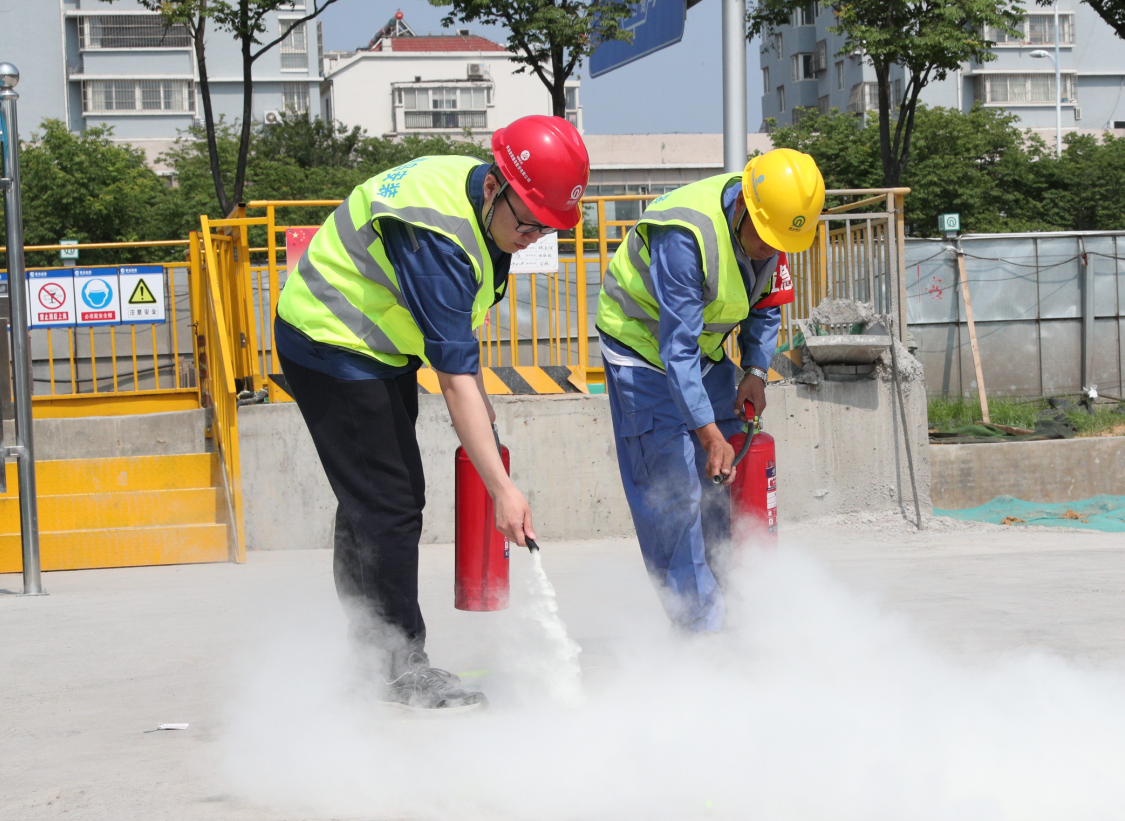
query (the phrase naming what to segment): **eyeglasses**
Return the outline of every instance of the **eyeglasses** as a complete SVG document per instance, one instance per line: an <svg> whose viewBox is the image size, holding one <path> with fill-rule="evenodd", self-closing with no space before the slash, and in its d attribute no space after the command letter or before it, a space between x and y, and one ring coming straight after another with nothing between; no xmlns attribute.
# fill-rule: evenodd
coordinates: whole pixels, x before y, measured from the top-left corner
<svg viewBox="0 0 1125 821"><path fill-rule="evenodd" d="M507 188L501 194L516 220L517 225L516 229L517 233L524 234L531 234L538 233L542 235L556 233L558 229L538 223L528 223L522 222L516 213L507 195Z"/></svg>

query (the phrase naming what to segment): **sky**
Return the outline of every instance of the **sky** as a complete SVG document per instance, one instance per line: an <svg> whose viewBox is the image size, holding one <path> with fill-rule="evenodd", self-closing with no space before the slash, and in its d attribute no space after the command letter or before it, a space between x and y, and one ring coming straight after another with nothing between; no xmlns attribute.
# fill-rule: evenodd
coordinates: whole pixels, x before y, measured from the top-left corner
<svg viewBox="0 0 1125 821"><path fill-rule="evenodd" d="M660 133L722 133L721 0L704 0L689 10L682 42L593 80L583 66L580 99L586 134ZM445 9L432 7L426 0L402 0L388 3L377 0L339 0L322 14L325 50L352 50L366 45L373 35L401 8L405 20L417 34L451 33L440 26ZM747 52L748 131L758 131L761 121L761 77L756 43L750 43ZM470 31L505 45L504 29L469 24Z"/></svg>

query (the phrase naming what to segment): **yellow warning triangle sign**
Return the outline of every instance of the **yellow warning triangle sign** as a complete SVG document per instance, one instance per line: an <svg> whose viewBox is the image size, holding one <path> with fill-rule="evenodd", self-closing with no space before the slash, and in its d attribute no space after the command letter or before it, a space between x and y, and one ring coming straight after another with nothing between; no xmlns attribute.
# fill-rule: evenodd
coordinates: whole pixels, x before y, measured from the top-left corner
<svg viewBox="0 0 1125 821"><path fill-rule="evenodd" d="M139 279L127 303L134 305L137 304L153 304L157 301L144 279Z"/></svg>

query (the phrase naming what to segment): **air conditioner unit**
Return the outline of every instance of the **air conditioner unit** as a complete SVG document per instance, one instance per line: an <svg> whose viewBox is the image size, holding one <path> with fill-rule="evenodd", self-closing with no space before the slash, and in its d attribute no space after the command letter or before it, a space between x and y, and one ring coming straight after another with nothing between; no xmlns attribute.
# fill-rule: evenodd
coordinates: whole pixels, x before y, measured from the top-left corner
<svg viewBox="0 0 1125 821"><path fill-rule="evenodd" d="M1074 112L1074 119L1077 121L1081 120L1081 108L1075 105Z"/></svg>
<svg viewBox="0 0 1125 821"><path fill-rule="evenodd" d="M467 66L467 75L469 79L483 79L486 72L486 66L482 63L469 63Z"/></svg>
<svg viewBox="0 0 1125 821"><path fill-rule="evenodd" d="M269 110L264 112L263 122L268 125L280 124L282 120L280 112L276 110Z"/></svg>

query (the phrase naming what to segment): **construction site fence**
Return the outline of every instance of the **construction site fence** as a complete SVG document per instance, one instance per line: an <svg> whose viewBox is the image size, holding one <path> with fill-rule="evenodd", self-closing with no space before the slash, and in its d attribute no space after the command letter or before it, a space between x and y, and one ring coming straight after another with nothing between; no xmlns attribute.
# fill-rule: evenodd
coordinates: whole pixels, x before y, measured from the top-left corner
<svg viewBox="0 0 1125 821"><path fill-rule="evenodd" d="M151 412L199 407L190 294L189 264L185 262L151 262L161 267L164 321L154 322L133 322L114 325L46 327L30 328L34 406L36 417ZM117 251L131 259L148 251L167 257L169 251L186 255L189 240L174 241L97 243L64 246L58 245L25 246L25 252L66 249ZM6 270L0 288L0 299L7 299ZM63 266L57 266L41 270L68 270Z"/></svg>
<svg viewBox="0 0 1125 821"><path fill-rule="evenodd" d="M601 282L611 258L648 203L658 195L594 196L583 200L584 220L574 231L559 234L559 268L549 272L510 274L506 294L491 310L476 334L484 367L515 366L570 366L582 380L600 380L601 361L597 346L596 314ZM838 203L819 216L815 241L807 251L789 256L796 301L783 307L779 346L785 349L798 343L799 321L807 319L824 298L849 298L871 303L876 313L894 316L895 333L901 338L905 322L903 199L909 188L829 190L830 201ZM268 392L271 400L287 399L268 375L281 372L271 337L278 297L286 279L285 232L291 228L312 228L316 226L291 225L284 219L287 208L336 207L340 200L250 202L220 223L232 238L232 255L223 258L238 270L222 270L220 278L231 297L229 334L240 389ZM249 238L260 235L265 228L266 245L253 247ZM740 357L732 335L727 344L728 353L736 360Z"/></svg>

